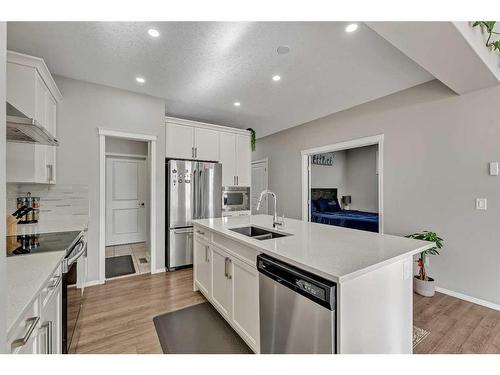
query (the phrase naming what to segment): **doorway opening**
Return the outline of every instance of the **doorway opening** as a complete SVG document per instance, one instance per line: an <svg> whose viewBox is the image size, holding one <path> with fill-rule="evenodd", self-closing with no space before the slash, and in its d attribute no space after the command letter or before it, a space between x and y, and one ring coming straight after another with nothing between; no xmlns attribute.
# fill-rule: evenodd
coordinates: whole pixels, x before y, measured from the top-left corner
<svg viewBox="0 0 500 375"><path fill-rule="evenodd" d="M102 284L108 279L124 277L153 272L156 270L155 258L156 246L156 199L155 195L156 173L156 136L146 135L99 129L100 147L100 220L99 250L100 264L99 276Z"/></svg>
<svg viewBox="0 0 500 375"><path fill-rule="evenodd" d="M377 135L302 151L302 219L308 221L360 230L383 233L383 135Z"/></svg>
<svg viewBox="0 0 500 375"><path fill-rule="evenodd" d="M268 189L268 158L265 159L254 161L251 164L252 169L251 186L251 215L264 214L268 215L268 195L264 196L262 204L258 212L256 208L261 192Z"/></svg>

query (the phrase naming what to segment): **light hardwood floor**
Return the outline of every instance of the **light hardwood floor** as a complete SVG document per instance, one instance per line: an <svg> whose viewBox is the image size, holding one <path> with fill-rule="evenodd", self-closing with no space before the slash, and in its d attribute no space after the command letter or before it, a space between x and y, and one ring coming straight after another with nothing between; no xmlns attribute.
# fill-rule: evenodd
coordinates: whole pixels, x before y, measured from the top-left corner
<svg viewBox="0 0 500 375"><path fill-rule="evenodd" d="M205 301L201 294L192 290L192 268L169 273L139 275L120 279L108 280L106 284L87 288L85 292L85 298L71 350L72 353L162 353L152 319L158 315L200 303Z"/></svg>
<svg viewBox="0 0 500 375"><path fill-rule="evenodd" d="M414 353L439 353L443 354L460 353L500 353L500 311L494 310L449 296L437 292L433 298L426 298L414 294L414 325L430 332L428 336L414 348Z"/></svg>
<svg viewBox="0 0 500 375"><path fill-rule="evenodd" d="M86 297L70 352L76 353L162 353L152 319L158 315L200 303L205 301L201 294L192 291L192 268L168 273L139 275L126 278L107 281L105 285L95 286L86 289ZM414 353L500 353L500 312L451 297L438 292L433 298L425 298L414 294L414 325L431 332L415 349Z"/></svg>

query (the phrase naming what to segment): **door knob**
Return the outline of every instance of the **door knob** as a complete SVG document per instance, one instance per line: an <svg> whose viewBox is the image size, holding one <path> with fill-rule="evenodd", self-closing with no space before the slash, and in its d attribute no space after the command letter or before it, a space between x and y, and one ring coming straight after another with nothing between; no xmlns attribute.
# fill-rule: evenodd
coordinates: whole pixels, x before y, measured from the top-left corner
<svg viewBox="0 0 500 375"><path fill-rule="evenodd" d="M144 204L146 203L142 202L141 201L140 206L144 207L146 205Z"/></svg>

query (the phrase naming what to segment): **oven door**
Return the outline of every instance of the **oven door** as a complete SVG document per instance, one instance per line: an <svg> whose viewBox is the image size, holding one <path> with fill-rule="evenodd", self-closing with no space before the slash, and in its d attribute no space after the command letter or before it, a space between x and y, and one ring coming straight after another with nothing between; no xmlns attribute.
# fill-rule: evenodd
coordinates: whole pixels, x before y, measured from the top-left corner
<svg viewBox="0 0 500 375"><path fill-rule="evenodd" d="M75 336L74 336L84 297L84 289L78 286L80 278L78 274L78 264L86 255L86 238L82 236L82 238L77 242L68 256L64 259L63 274L62 297L62 316L63 320L62 331L62 346L63 354L72 353L71 346Z"/></svg>

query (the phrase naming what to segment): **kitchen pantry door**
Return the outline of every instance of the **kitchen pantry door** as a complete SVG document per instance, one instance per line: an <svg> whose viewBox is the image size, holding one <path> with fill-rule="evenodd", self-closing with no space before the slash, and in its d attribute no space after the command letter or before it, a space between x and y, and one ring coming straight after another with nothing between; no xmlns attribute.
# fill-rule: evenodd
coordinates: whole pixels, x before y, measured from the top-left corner
<svg viewBox="0 0 500 375"><path fill-rule="evenodd" d="M256 208L261 192L268 189L268 159L257 161L252 162L251 191L251 210L252 214L268 214L268 194L264 198L261 207L259 211L256 210Z"/></svg>
<svg viewBox="0 0 500 375"><path fill-rule="evenodd" d="M106 246L140 242L146 241L146 209L145 205L146 199L146 160L142 159L122 157L106 157Z"/></svg>

